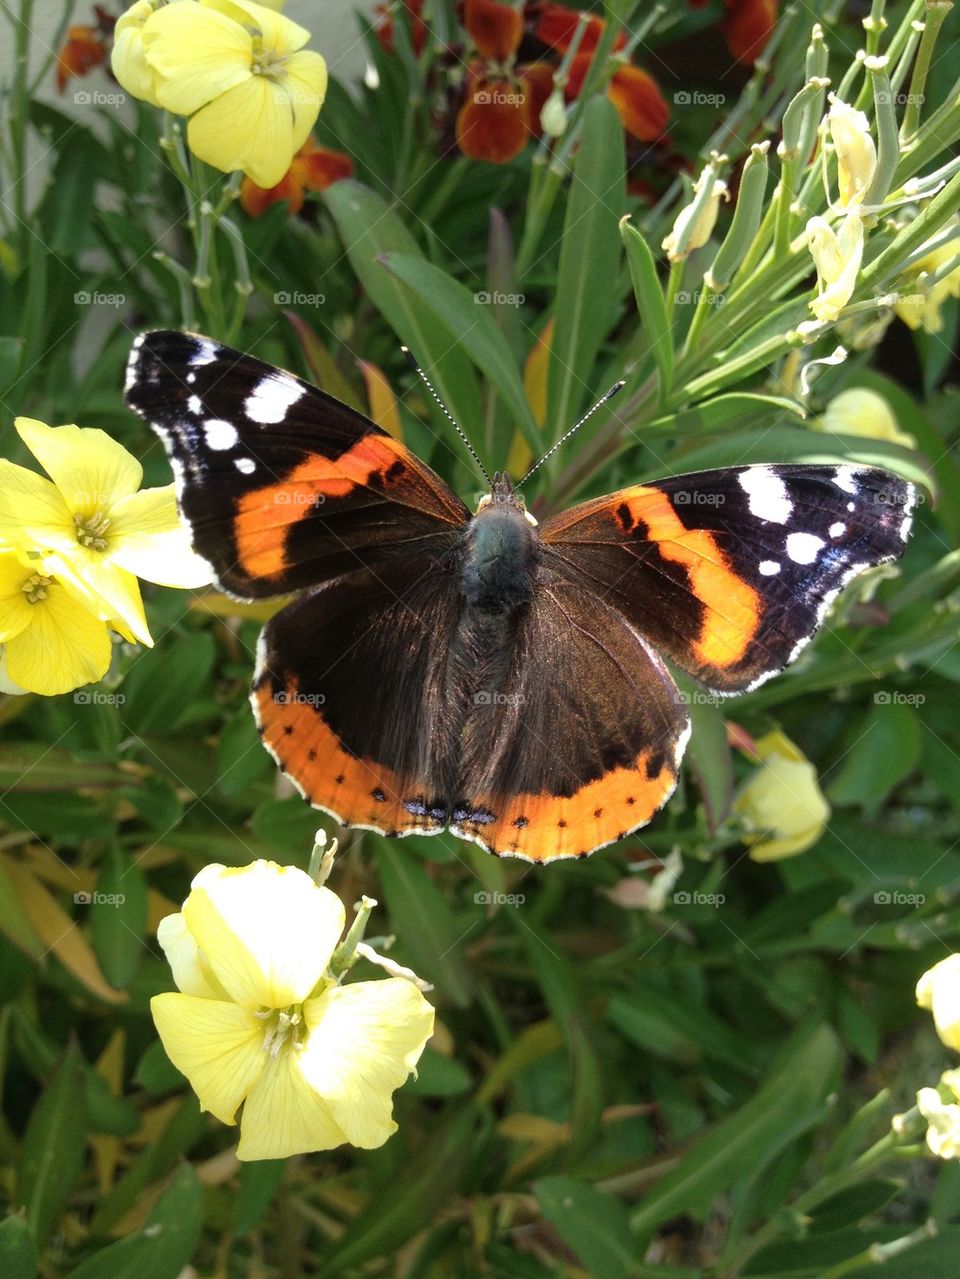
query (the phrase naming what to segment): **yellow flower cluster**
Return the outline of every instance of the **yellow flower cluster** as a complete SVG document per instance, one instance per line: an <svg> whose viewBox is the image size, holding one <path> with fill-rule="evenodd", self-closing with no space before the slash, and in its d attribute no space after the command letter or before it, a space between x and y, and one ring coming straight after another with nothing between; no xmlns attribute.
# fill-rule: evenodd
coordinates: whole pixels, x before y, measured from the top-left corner
<svg viewBox="0 0 960 1279"><path fill-rule="evenodd" d="M19 418L15 424L20 437L50 478L0 458L0 684L4 691L55 695L103 678L111 658L110 627L131 641L152 644L136 575L167 586L192 587L210 582L210 569L192 550L176 509L174 486L141 490L142 467L128 451L101 430L67 425L53 428L33 419Z"/></svg>
<svg viewBox="0 0 960 1279"><path fill-rule="evenodd" d="M917 1092L917 1106L929 1125L925 1141L933 1154L944 1159L960 1159L960 1068L943 1072L937 1088L923 1088ZM960 1051L960 954L951 954L921 976L916 989L917 1004L932 1013L937 1032L944 1045Z"/></svg>
<svg viewBox="0 0 960 1279"><path fill-rule="evenodd" d="M241 170L257 185L267 189L279 183L316 122L327 88L327 68L321 54L304 49L311 33L275 11L281 6L244 0L138 0L117 20L111 66L118 81L131 95L189 119L186 141L197 158L225 172Z"/></svg>
<svg viewBox="0 0 960 1279"><path fill-rule="evenodd" d="M367 1149L381 1146L398 1127L392 1117L392 1094L412 1074L434 1027L434 1012L410 971L388 963L362 943L355 950L401 976L342 984L345 965L337 962L346 913L338 897L297 868L260 860L241 869L209 864L195 878L181 912L163 919L157 933L179 990L152 998L151 1011L168 1057L188 1079L204 1108L226 1124L240 1124L239 1159L249 1160L277 1158L349 1144Z"/></svg>

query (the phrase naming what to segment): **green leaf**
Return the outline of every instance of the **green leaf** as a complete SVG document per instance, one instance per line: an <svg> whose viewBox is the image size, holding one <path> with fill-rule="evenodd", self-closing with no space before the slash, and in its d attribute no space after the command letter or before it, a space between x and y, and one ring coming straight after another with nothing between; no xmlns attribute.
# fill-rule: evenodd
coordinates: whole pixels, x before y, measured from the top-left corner
<svg viewBox="0 0 960 1279"><path fill-rule="evenodd" d="M401 1179L388 1196L374 1196L369 1207L353 1220L340 1240L324 1256L325 1275L333 1276L356 1268L371 1259L385 1255L395 1255L402 1244L423 1229L424 1223L436 1219L446 1201L457 1194L467 1167L476 1114L471 1108L461 1108L453 1121L422 1148L417 1158L405 1161Z"/></svg>
<svg viewBox="0 0 960 1279"><path fill-rule="evenodd" d="M402 846L393 841L380 840L377 846L377 859L380 870L384 898L390 914L391 928L398 937L397 951L408 956L410 964L419 975L437 986L448 1000L458 1007L466 1007L470 1001L473 982L460 950L468 932L456 923L445 899L423 867L407 855Z"/></svg>
<svg viewBox="0 0 960 1279"><path fill-rule="evenodd" d="M631 1235L626 1207L618 1200L573 1177L556 1176L541 1179L534 1183L534 1190L543 1213L575 1253L593 1279L624 1279L635 1272L635 1266L640 1259L636 1241Z"/></svg>
<svg viewBox="0 0 960 1279"><path fill-rule="evenodd" d="M419 258L398 254L387 254L380 259L383 265L416 295L446 329L451 341L460 341L472 361L500 394L534 453L539 456L543 449L543 440L526 397L516 358L502 333L497 327L485 304L477 301L477 296L442 270Z"/></svg>
<svg viewBox="0 0 960 1279"><path fill-rule="evenodd" d="M612 103L604 96L597 96L587 105L566 209L555 298L555 329L551 348L548 381L548 437L555 438L572 425L587 394L597 393L593 383L595 361L612 320L612 301L615 297L620 250L618 225L625 203L624 151L621 121Z"/></svg>
<svg viewBox="0 0 960 1279"><path fill-rule="evenodd" d="M38 1258L36 1245L24 1218L20 1216L8 1216L0 1225L0 1274L6 1279L36 1279L38 1272Z"/></svg>
<svg viewBox="0 0 960 1279"><path fill-rule="evenodd" d="M69 752L61 748L51 747L42 742L0 745L0 790L7 797L12 790L21 793L65 792L75 788L128 785L131 778L114 764L75 761Z"/></svg>
<svg viewBox="0 0 960 1279"><path fill-rule="evenodd" d="M35 960L40 960L46 953L48 948L24 913L16 887L5 866L0 862L0 931L26 954Z"/></svg>
<svg viewBox="0 0 960 1279"><path fill-rule="evenodd" d="M820 1233L839 1229L856 1224L866 1217L878 1212L904 1188L902 1182L889 1178L872 1178L843 1189L822 1202L812 1211L810 1227L812 1232Z"/></svg>
<svg viewBox="0 0 960 1279"><path fill-rule="evenodd" d="M923 743L921 722L911 705L893 700L897 696L913 696L909 694L898 694L888 689L874 693L874 703L864 718L854 724L840 769L827 788L827 797L835 806L858 805L869 815L874 814L893 789L916 769Z"/></svg>
<svg viewBox="0 0 960 1279"><path fill-rule="evenodd" d="M709 833L715 833L728 815L732 801L734 778L731 752L727 739L726 723L723 712L710 695L694 687L690 681L684 681L681 694L685 693L692 726L692 732L686 761L693 773L702 796Z"/></svg>
<svg viewBox="0 0 960 1279"><path fill-rule="evenodd" d="M115 848L108 855L98 874L91 913L91 940L103 974L111 985L118 989L128 989L137 974L146 949L145 941L148 923L147 885L142 869L128 855Z"/></svg>
<svg viewBox="0 0 960 1279"><path fill-rule="evenodd" d="M167 732L181 724L191 710L193 702L209 689L216 652L214 639L208 632L196 632L189 635L167 636L162 644L139 656L123 682L123 694L126 700L120 711L125 730L141 734L159 730Z"/></svg>
<svg viewBox="0 0 960 1279"><path fill-rule="evenodd" d="M644 340L658 368L661 402L670 389L673 375L673 342L664 294L658 275L654 256L642 234L625 219L620 221L620 234L624 244Z"/></svg>
<svg viewBox="0 0 960 1279"><path fill-rule="evenodd" d="M651 431L660 431L673 435L707 434L725 431L734 424L741 430L755 424L771 427L786 419L803 419L805 415L803 408L795 402L784 397L748 393L732 392L714 397L642 424L638 429L644 434Z"/></svg>
<svg viewBox="0 0 960 1279"><path fill-rule="evenodd" d="M242 1237L262 1221L276 1194L282 1181L286 1164L284 1159L264 1159L241 1164L239 1179L240 1187L236 1202L236 1234Z"/></svg>
<svg viewBox="0 0 960 1279"><path fill-rule="evenodd" d="M153 1097L161 1097L184 1086L185 1078L168 1058L161 1041L157 1038L144 1052L137 1065L134 1075L134 1081L142 1087Z"/></svg>
<svg viewBox="0 0 960 1279"><path fill-rule="evenodd" d="M0 394L4 394L14 381L17 375L20 365L24 343L22 338L3 336L0 340Z"/></svg>
<svg viewBox="0 0 960 1279"><path fill-rule="evenodd" d="M289 309L284 313L294 330L312 379L317 386L357 411L366 415L366 408L342 373L318 335L304 319Z"/></svg>
<svg viewBox="0 0 960 1279"><path fill-rule="evenodd" d="M401 340L428 371L440 397L471 439L481 439L480 397L478 385L465 351L451 344L447 328L413 298L410 292L377 261L387 253L421 257L417 244L399 217L381 197L356 181L342 180L331 185L322 196L336 225L351 264L365 292ZM449 440L449 427L438 410L434 419L443 423L443 435L453 448L463 448Z"/></svg>
<svg viewBox="0 0 960 1279"><path fill-rule="evenodd" d="M26 1207L26 1221L34 1238L41 1244L47 1240L84 1166L86 1139L86 1102L82 1059L77 1048L71 1043L33 1109L24 1138L19 1179L19 1199Z"/></svg>
<svg viewBox="0 0 960 1279"><path fill-rule="evenodd" d="M83 1262L71 1272L73 1279L171 1279L181 1273L193 1256L199 1239L202 1225L203 1192L201 1184L191 1166L183 1163L140 1230L105 1248Z"/></svg>
<svg viewBox="0 0 960 1279"><path fill-rule="evenodd" d="M405 1085L405 1093L423 1096L446 1096L460 1094L469 1090L472 1083L470 1073L462 1063L455 1058L445 1057L428 1047L419 1061L415 1078Z"/></svg>
<svg viewBox="0 0 960 1279"><path fill-rule="evenodd" d="M297 796L286 799L266 801L257 808L252 817L251 824L254 833L287 861L307 863L317 829L324 824L323 815L310 807Z"/></svg>
<svg viewBox="0 0 960 1279"><path fill-rule="evenodd" d="M781 1061L755 1096L735 1113L717 1123L681 1157L668 1174L647 1193L632 1220L633 1230L648 1238L658 1225L681 1212L702 1218L716 1198L775 1160L780 1152L822 1119L826 1097L833 1086L841 1055L835 1033L823 1024L811 1031L797 1032Z"/></svg>

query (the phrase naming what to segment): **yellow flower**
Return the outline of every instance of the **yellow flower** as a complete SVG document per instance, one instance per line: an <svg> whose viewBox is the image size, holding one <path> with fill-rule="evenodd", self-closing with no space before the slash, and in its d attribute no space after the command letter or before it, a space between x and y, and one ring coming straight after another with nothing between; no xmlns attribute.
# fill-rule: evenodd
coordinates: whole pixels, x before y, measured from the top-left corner
<svg viewBox="0 0 960 1279"><path fill-rule="evenodd" d="M926 1142L932 1154L943 1159L960 1159L960 1103L960 1070L943 1072L940 1082L940 1089L924 1088L918 1091L916 1097L918 1109L928 1123ZM944 1089L949 1099L945 1101L942 1095Z"/></svg>
<svg viewBox="0 0 960 1279"><path fill-rule="evenodd" d="M943 327L941 311L944 302L950 297L960 297L960 266L953 270L932 287L927 287L922 276L931 274L960 255L960 220L954 219L959 234L939 247L930 251L914 265L909 278L901 284L902 295L894 307L895 314L913 330L922 328L929 333L939 333Z"/></svg>
<svg viewBox="0 0 960 1279"><path fill-rule="evenodd" d="M21 438L46 471L50 480L6 460L0 460L0 540L41 555L43 570L65 584L94 613L145 644L152 643L135 574L164 586L194 587L211 581L210 567L191 550L187 534L178 517L173 485L138 491L142 476L141 465L125 448L101 430L67 425L53 428L33 419L17 418L15 424Z"/></svg>
<svg viewBox="0 0 960 1279"><path fill-rule="evenodd" d="M323 57L304 48L310 33L283 16L249 0L184 0L157 9L144 23L141 33L145 62L156 77L156 98L164 108L189 118L187 141L198 158L225 172L241 169L258 185L267 189L279 183L314 125L326 92L327 72Z"/></svg>
<svg viewBox="0 0 960 1279"><path fill-rule="evenodd" d="M115 26L111 62L112 71L122 88L133 96L157 107L161 106L157 93L158 73L146 62L143 38L143 28L155 11L164 4L166 0L138 0L118 18Z"/></svg>
<svg viewBox="0 0 960 1279"><path fill-rule="evenodd" d="M813 428L832 433L858 436L891 442L907 448L916 448L916 442L912 436L900 430L897 421L889 404L883 396L867 388L851 388L842 392L827 403L821 418L810 423Z"/></svg>
<svg viewBox="0 0 960 1279"><path fill-rule="evenodd" d="M180 992L155 995L150 1006L168 1057L189 1079L203 1107L226 1124L240 1123L239 1159L262 1159L332 1148L345 1142L368 1149L382 1145L397 1128L392 1116L392 1094L413 1071L433 1028L433 1009L414 984L402 977L340 985L328 969L345 922L341 900L297 868L259 861L239 869L210 864L196 876L181 913L164 919L157 932Z"/></svg>
<svg viewBox="0 0 960 1279"><path fill-rule="evenodd" d="M824 830L830 814L830 808L819 786L815 768L789 739L779 731L773 731L756 741L756 748L760 766L741 791L734 804L734 810L743 820L751 858L756 861L778 860L803 852L817 842Z"/></svg>
<svg viewBox="0 0 960 1279"><path fill-rule="evenodd" d="M944 1044L960 1052L960 954L952 954L939 962L921 976L916 987L916 998L919 1006L932 1012L937 1032Z"/></svg>
<svg viewBox="0 0 960 1279"><path fill-rule="evenodd" d="M661 246L671 262L685 259L690 253L706 244L712 234L718 215L720 198L729 199L727 183L714 177L714 168L709 164L702 172L693 187L693 192L699 195L705 181L712 182L711 192L705 203L698 208L698 201L694 200L682 209L676 218L670 233L662 242Z"/></svg>
<svg viewBox="0 0 960 1279"><path fill-rule="evenodd" d="M862 260L864 244L863 224L859 215L851 214L844 218L838 234L824 218L817 216L810 218L806 225L807 242L818 274L818 296L810 302L810 306L819 322L835 321L853 293Z"/></svg>
<svg viewBox="0 0 960 1279"><path fill-rule="evenodd" d="M15 551L0 551L0 642L3 646L3 690L55 695L101 679L109 667L111 656L111 643L106 625L87 609L57 580L20 557Z"/></svg>
<svg viewBox="0 0 960 1279"><path fill-rule="evenodd" d="M877 156L867 117L863 112L833 97L827 119L837 158L840 203L844 208L863 204L876 173Z"/></svg>

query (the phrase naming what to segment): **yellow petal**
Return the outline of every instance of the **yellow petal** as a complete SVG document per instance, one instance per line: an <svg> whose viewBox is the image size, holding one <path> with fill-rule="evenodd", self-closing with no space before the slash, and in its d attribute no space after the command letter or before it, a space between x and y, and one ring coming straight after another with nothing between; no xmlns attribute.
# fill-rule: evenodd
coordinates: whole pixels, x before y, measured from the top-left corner
<svg viewBox="0 0 960 1279"><path fill-rule="evenodd" d="M811 218L807 224L808 245L818 273L818 294L809 305L820 322L834 321L851 298L860 269L864 246L864 235L862 219L857 213L846 216L837 232L821 217Z"/></svg>
<svg viewBox="0 0 960 1279"><path fill-rule="evenodd" d="M917 986L916 996L918 1004L932 1012L937 1032L943 1043L956 1050L960 1050L960 954L953 954L936 964L922 976Z"/></svg>
<svg viewBox="0 0 960 1279"><path fill-rule="evenodd" d="M151 998L151 1011L165 1050L172 1063L187 1077L203 1108L228 1125L235 1123L237 1110L270 1061L263 1048L264 1025L254 1012L231 1003L178 993L165 993Z"/></svg>
<svg viewBox="0 0 960 1279"><path fill-rule="evenodd" d="M60 584L49 585L46 599L30 606L34 617L28 627L6 645L6 666L10 679L23 688L44 695L56 695L102 679L110 665L112 646L105 624L72 598Z"/></svg>
<svg viewBox="0 0 960 1279"><path fill-rule="evenodd" d="M180 992L198 997L227 1001L229 996L213 975L187 926L182 911L165 916L160 922L157 929L157 939L171 968L174 980Z"/></svg>
<svg viewBox="0 0 960 1279"><path fill-rule="evenodd" d="M120 501L112 508L109 535L109 555L114 563L144 579L170 587L191 588L209 584L214 579L210 565L192 550L188 531L181 521L176 507L175 486L171 484L166 487L142 490Z"/></svg>
<svg viewBox="0 0 960 1279"><path fill-rule="evenodd" d="M107 511L114 500L136 492L142 480L142 467L132 454L102 430L69 425L50 427L36 420L20 417L15 422L18 433L58 488L71 513L86 516Z"/></svg>
<svg viewBox="0 0 960 1279"><path fill-rule="evenodd" d="M262 75L254 76L219 96L192 117L188 126L188 145L199 158L226 173L240 168L259 186L268 188L278 184L287 171L294 155L306 138L319 112L326 86L326 68L320 55L307 52L295 55L289 62L296 62L295 73L277 81Z"/></svg>
<svg viewBox="0 0 960 1279"><path fill-rule="evenodd" d="M828 114L829 125L837 159L840 202L844 207L862 204L875 176L877 164L876 148L870 131L868 118L863 112L835 98Z"/></svg>
<svg viewBox="0 0 960 1279"><path fill-rule="evenodd" d="M83 547L76 543L69 554L51 554L45 558L45 567L54 573L68 591L89 610L104 620L111 621L115 618L139 641L150 647L153 643L146 620L138 582L135 576L112 562L108 554Z"/></svg>
<svg viewBox="0 0 960 1279"><path fill-rule="evenodd" d="M919 1090L916 1097L918 1109L929 1125L926 1137L928 1147L935 1156L946 1159L960 1158L960 1106L944 1102L936 1088L924 1088Z"/></svg>
<svg viewBox="0 0 960 1279"><path fill-rule="evenodd" d="M194 878L192 890L182 910L195 941L207 957L214 974L235 1001L249 1007L285 1008L306 999L323 976L344 926L344 907L332 891L317 886L305 872L295 867L260 860L242 868L209 865Z"/></svg>
<svg viewBox="0 0 960 1279"><path fill-rule="evenodd" d="M182 115L191 115L213 99L252 77L253 41L251 33L231 18L211 8L192 3L177 3L160 8L144 27L143 37L146 61L158 75L157 96L164 108Z"/></svg>
<svg viewBox="0 0 960 1279"><path fill-rule="evenodd" d="M71 514L61 494L51 481L25 468L0 458L0 539L11 545L45 549L47 545L66 547L75 543L75 530Z"/></svg>
<svg viewBox="0 0 960 1279"><path fill-rule="evenodd" d="M146 61L142 28L155 11L153 0L137 0L118 19L114 28L111 67L115 77L123 89L134 97L143 100L156 107L161 107L157 94L158 76Z"/></svg>
<svg viewBox="0 0 960 1279"><path fill-rule="evenodd" d="M281 1158L300 1153L331 1149L345 1142L346 1138L334 1120L325 1100L312 1089L301 1073L300 1062L302 1054L288 1047L276 1059L271 1059L246 1100L241 1119L241 1137L236 1156L242 1160Z"/></svg>
<svg viewBox="0 0 960 1279"><path fill-rule="evenodd" d="M829 401L824 410L821 424L824 430L835 433L861 436L890 442L909 448L917 447L912 436L900 430L895 416L888 402L879 394L866 388L853 387L842 392Z"/></svg>
<svg viewBox="0 0 960 1279"><path fill-rule="evenodd" d="M830 816L830 808L820 788L816 770L792 741L778 731L766 735L756 743L760 764L735 800L734 809L742 818L747 832L751 858L756 861L777 860L804 851L819 839Z"/></svg>
<svg viewBox="0 0 960 1279"><path fill-rule="evenodd" d="M326 1100L335 1119L352 1145L369 1149L382 1145L397 1128L392 1116L392 1093L409 1077L433 1031L434 1009L414 985L400 977L333 988L304 1005L304 1016L310 1033L298 1059L305 1079Z"/></svg>
<svg viewBox="0 0 960 1279"><path fill-rule="evenodd" d="M24 584L33 574L17 555L10 552L0 553L0 641L8 640L25 630L32 622L34 615L34 606L29 603L23 590Z"/></svg>
<svg viewBox="0 0 960 1279"><path fill-rule="evenodd" d="M279 3L267 6L248 0L201 0L202 6L216 9L248 27L253 26L259 34L266 49L282 54L292 53L303 47L311 37L308 31L277 11L283 6Z"/></svg>

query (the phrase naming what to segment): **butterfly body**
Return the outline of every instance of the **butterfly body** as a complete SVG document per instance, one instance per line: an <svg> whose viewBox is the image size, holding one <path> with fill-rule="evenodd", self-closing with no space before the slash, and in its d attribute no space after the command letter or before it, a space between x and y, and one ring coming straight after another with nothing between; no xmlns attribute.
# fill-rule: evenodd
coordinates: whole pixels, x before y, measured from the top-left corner
<svg viewBox="0 0 960 1279"><path fill-rule="evenodd" d="M915 494L909 484L880 469L847 465L734 466L630 487L559 513L537 525L503 474L474 514L418 457L367 419L287 373L195 335L161 331L138 338L129 367L127 400L163 437L177 475L180 510L222 588L248 599L300 593L269 621L261 637L251 698L263 742L309 801L344 823L393 836L450 832L496 853L541 861L588 854L647 823L672 794L690 729L686 696L679 692L666 660L721 696L748 690L784 669L814 634L835 595L855 573L903 553Z"/></svg>

